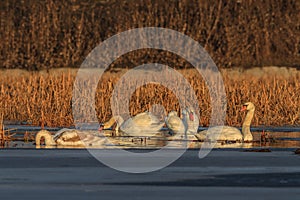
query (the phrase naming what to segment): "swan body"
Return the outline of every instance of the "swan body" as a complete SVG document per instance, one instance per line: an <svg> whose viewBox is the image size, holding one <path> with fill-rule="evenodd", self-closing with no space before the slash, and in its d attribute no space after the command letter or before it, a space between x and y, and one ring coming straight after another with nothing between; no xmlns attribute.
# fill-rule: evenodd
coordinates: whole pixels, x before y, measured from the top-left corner
<svg viewBox="0 0 300 200"><path fill-rule="evenodd" d="M40 146L40 141L43 137L45 140L45 145L48 146L53 146L57 145L64 146L100 146L104 144L105 142L105 138L102 138L91 133L87 133L82 131L69 129L62 129L59 131L54 135L52 135L49 131L45 130L42 130L37 133L35 139L37 147L38 146Z"/></svg>
<svg viewBox="0 0 300 200"><path fill-rule="evenodd" d="M171 111L168 115L165 120L166 124L172 135L176 134L180 134L185 136L185 139L189 139L193 140L194 138L194 134L196 134L198 129L199 123L199 119L192 108L187 108L182 110L182 119L177 116L177 112L175 111Z"/></svg>
<svg viewBox="0 0 300 200"><path fill-rule="evenodd" d="M164 123L159 121L159 119L151 113L149 112L142 112L144 113L140 113L133 117L128 119L125 122L124 119L120 116L116 116L112 117L109 121L104 123L100 129L100 130L109 128L116 124L116 128L115 129L117 134L119 129L123 132L127 134L129 134L133 136L149 136L155 133L159 132L159 130L163 127Z"/></svg>
<svg viewBox="0 0 300 200"><path fill-rule="evenodd" d="M212 141L220 140L237 141L251 141L253 140L253 136L250 130L250 127L252 119L254 114L255 108L254 104L250 102L246 102L248 103L243 104L241 112L242 111L247 111L247 113L242 126L242 132L238 129L234 127L226 126L219 126L213 127L208 130L205 130L200 132L195 135L197 139L202 141L206 139Z"/></svg>
<svg viewBox="0 0 300 200"><path fill-rule="evenodd" d="M177 112L175 111L171 111L168 115L165 120L165 122L172 135L179 134L184 134L186 130L186 126L183 121L182 119L177 116Z"/></svg>
<svg viewBox="0 0 300 200"><path fill-rule="evenodd" d="M243 136L240 131L240 130L234 127L226 126L215 126L217 127L213 127L208 130L205 130L200 132L195 135L197 139L202 141L203 140L207 139L213 141L220 140L237 141L241 141L243 140Z"/></svg>

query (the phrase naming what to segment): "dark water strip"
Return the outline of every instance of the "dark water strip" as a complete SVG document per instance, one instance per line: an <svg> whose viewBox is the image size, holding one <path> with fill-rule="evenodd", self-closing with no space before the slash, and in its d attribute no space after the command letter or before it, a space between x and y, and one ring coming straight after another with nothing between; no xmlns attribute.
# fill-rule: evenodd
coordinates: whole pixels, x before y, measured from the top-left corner
<svg viewBox="0 0 300 200"><path fill-rule="evenodd" d="M134 182L109 183L108 185L137 185L142 186L140 185L149 186L173 186L196 187L200 187L198 186L204 187L217 186L222 187L226 186L227 187L281 187L279 188L286 187L300 187L300 173L271 173L265 174L259 173L257 174L233 174L225 175L203 176L198 178L188 179L184 179L184 178L173 181L156 181L148 182L144 181Z"/></svg>

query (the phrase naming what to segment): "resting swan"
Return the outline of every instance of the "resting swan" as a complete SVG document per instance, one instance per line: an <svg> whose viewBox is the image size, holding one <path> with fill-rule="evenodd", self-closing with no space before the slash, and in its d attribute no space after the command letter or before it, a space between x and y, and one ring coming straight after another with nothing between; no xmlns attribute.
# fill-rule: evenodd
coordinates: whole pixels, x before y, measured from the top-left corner
<svg viewBox="0 0 300 200"><path fill-rule="evenodd" d="M155 133L159 132L159 130L163 127L164 123L159 121L159 119L151 113L149 112L142 112L144 113L140 113L133 117L128 119L125 122L124 119L120 116L115 116L111 118L111 119L100 126L99 130L111 128L114 124L116 124L116 128L115 129L116 133L118 133L119 129L123 132L132 136L149 136Z"/></svg>
<svg viewBox="0 0 300 200"><path fill-rule="evenodd" d="M238 129L234 127L226 126L218 126L210 128L210 130L205 130L200 132L195 135L197 139L202 141L206 139L212 141L220 140L235 141L252 141L253 139L252 132L251 134L250 128L251 122L254 114L255 108L254 104L250 102L246 102L248 103L243 104L241 111L247 111L247 113L242 126L242 132Z"/></svg>
<svg viewBox="0 0 300 200"><path fill-rule="evenodd" d="M177 116L177 112L175 111L171 111L165 119L165 122L168 128L169 130L170 128L170 132L172 135L179 134L183 134L185 133L187 128L187 124L185 124L183 120Z"/></svg>
<svg viewBox="0 0 300 200"><path fill-rule="evenodd" d="M102 138L91 133L87 133L79 131L80 130L65 129L61 129L54 135L52 135L49 131L45 130L42 130L37 133L35 138L36 146L40 146L40 142L43 137L45 140L45 145L48 146L53 146L57 145L66 146L83 146L81 147L88 146L100 146L104 144L105 142L105 138Z"/></svg>

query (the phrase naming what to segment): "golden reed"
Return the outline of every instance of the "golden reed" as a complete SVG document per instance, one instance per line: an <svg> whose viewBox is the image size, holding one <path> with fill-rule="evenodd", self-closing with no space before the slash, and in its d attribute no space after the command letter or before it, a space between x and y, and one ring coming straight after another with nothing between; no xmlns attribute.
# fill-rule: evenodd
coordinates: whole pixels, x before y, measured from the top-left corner
<svg viewBox="0 0 300 200"><path fill-rule="evenodd" d="M0 78L0 110L2 110L4 120L21 121L25 121L34 125L47 126L62 126L67 127L73 125L72 108L71 109L73 84L76 76L76 69L71 70L54 70L49 73L42 73L34 72L20 73L17 76L11 75L16 72L1 73ZM222 73L228 99L226 124L240 127L243 116L239 111L241 103L249 101L253 102L256 106L256 112L253 122L253 126L260 126L264 125L279 126L285 125L296 126L300 124L300 85L299 81L300 77L299 73L291 74L287 77L279 76L251 76L242 73L233 74L223 71ZM129 112L133 115L149 109L154 104L162 104L167 112L174 110L179 110L179 104L174 94L168 89L162 86L154 84L148 84L137 89L131 96ZM123 69L116 73L110 72L105 73L98 85L96 97L96 106L99 122L107 121L111 116L110 99L115 84L125 71ZM200 124L204 126L209 125L211 110L210 96L207 88L201 76L196 74L193 70L179 70L190 83L194 90L197 97L201 111ZM134 80L128 82L128 88L134 87ZM86 113L86 110L82 110L81 113Z"/></svg>

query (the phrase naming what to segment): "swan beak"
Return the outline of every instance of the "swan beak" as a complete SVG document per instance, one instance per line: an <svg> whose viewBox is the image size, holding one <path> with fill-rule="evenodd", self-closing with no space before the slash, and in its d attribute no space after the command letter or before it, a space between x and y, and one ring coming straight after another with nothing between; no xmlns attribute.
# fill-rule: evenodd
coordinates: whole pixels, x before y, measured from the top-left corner
<svg viewBox="0 0 300 200"><path fill-rule="evenodd" d="M243 105L240 111L246 111L247 110L247 106L245 105Z"/></svg>
<svg viewBox="0 0 300 200"><path fill-rule="evenodd" d="M193 121L194 121L194 113L192 111L189 115L190 120Z"/></svg>

